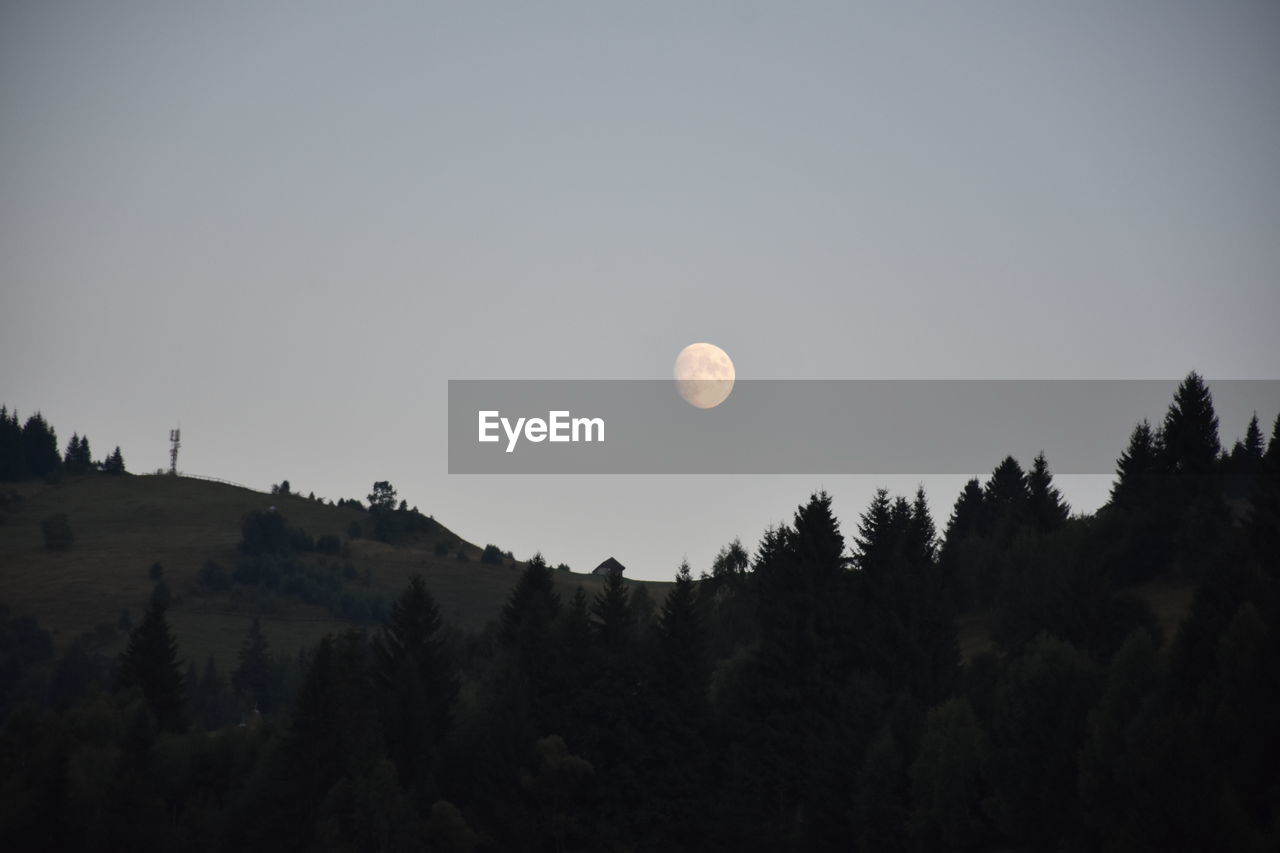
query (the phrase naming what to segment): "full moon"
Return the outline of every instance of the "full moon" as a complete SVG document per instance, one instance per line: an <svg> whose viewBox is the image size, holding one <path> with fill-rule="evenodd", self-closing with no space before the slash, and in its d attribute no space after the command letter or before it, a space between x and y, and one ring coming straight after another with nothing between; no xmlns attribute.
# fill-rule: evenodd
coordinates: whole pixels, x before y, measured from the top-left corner
<svg viewBox="0 0 1280 853"><path fill-rule="evenodd" d="M729 396L735 382L735 368L727 353L719 347L709 343L701 342L688 345L679 354L674 365L674 376L679 394L686 402L700 409L709 409L719 405Z"/></svg>

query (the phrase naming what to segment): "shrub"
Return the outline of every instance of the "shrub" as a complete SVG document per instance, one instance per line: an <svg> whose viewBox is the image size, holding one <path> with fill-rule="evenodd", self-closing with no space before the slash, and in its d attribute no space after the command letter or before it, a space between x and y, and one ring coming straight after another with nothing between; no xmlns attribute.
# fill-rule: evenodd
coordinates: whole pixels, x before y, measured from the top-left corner
<svg viewBox="0 0 1280 853"><path fill-rule="evenodd" d="M324 534L317 539L315 543L315 550L321 554L332 555L337 556L340 552L341 546L341 542L338 536L334 534Z"/></svg>
<svg viewBox="0 0 1280 853"><path fill-rule="evenodd" d="M351 539L357 539L362 537L362 528L358 520L353 520L348 527L348 537Z"/></svg>
<svg viewBox="0 0 1280 853"><path fill-rule="evenodd" d="M450 550L450 546L448 542L441 541L436 544L434 548L434 552L436 556L441 557L446 556Z"/></svg>
<svg viewBox="0 0 1280 853"><path fill-rule="evenodd" d="M482 563L499 565L503 565L503 552L495 545L491 544L487 544L484 549L481 559Z"/></svg>
<svg viewBox="0 0 1280 853"><path fill-rule="evenodd" d="M49 516L42 521L42 527L45 548L49 550L65 550L70 547L74 538L67 513L56 513Z"/></svg>
<svg viewBox="0 0 1280 853"><path fill-rule="evenodd" d="M152 564L148 571L148 578L153 581L159 581L163 575L163 566L157 561Z"/></svg>

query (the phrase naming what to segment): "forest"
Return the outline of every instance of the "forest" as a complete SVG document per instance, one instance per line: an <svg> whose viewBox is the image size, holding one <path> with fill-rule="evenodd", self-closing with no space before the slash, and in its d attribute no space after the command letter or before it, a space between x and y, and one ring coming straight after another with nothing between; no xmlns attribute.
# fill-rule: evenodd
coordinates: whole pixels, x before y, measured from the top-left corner
<svg viewBox="0 0 1280 853"><path fill-rule="evenodd" d="M1137 424L1121 450L1109 501L1094 514L1071 514L1043 453L1025 467L1010 456L964 487L943 520L922 491L902 497L880 490L850 530L842 530L827 493L815 493L750 547L731 541L705 570L682 564L666 600L655 602L614 574L597 594L560 595L541 556L532 557L487 627L470 633L444 623L427 576L415 576L376 623L330 635L298 656L276 655L255 620L232 671L182 660L162 576L120 655L108 661L75 644L58 650L36 615L0 611L0 839L12 850L696 851L1274 850L1280 847L1280 678L1280 415L1266 438L1255 414L1243 439L1224 446L1209 387L1193 372L1179 386L1161 422ZM124 472L119 450L96 465L77 436L61 457L44 422L25 428L6 412L0 419L0 480L43 475L63 464L84 477ZM1194 589L1173 631L1140 591L1171 582ZM286 560L295 536L261 534L263 518L246 518L244 550L259 561L269 540ZM957 622L975 614L989 625L992 647L962 655Z"/></svg>

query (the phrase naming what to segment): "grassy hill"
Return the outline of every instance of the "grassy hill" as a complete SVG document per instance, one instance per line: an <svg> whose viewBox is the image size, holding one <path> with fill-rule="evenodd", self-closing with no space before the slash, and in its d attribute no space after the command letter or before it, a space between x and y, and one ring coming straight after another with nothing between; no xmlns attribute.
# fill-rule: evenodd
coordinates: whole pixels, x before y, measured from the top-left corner
<svg viewBox="0 0 1280 853"><path fill-rule="evenodd" d="M31 482L0 486L0 493L17 495L0 514L0 601L16 613L33 615L61 647L99 626L96 645L109 654L123 647L125 633L114 629L123 609L138 620L155 583L147 576L150 566L159 561L174 598L169 615L185 659L201 661L211 654L221 666L231 664L253 617L259 614L272 648L287 655L351 624L322 607L281 598L276 612L263 613L260 606L240 604L227 595L211 596L197 594L197 575L207 559L234 566L244 513L276 506L289 524L316 537L335 533L350 549L349 559L361 575L368 570L370 587L394 599L413 573L422 573L448 622L465 629L477 629L496 616L524 565L508 559L500 566L480 562L482 548L463 541L443 526L396 547L366 538L347 539L353 520L368 526L368 514L353 507L334 507L293 495L272 495L222 483L150 474L143 476L69 478L58 484ZM75 540L67 551L46 551L40 521L57 512L68 514ZM592 596L603 581L590 575L556 572L555 578L566 600L580 584ZM670 583L637 582L660 604ZM438 557L434 545L442 540L450 544L450 553Z"/></svg>
<svg viewBox="0 0 1280 853"><path fill-rule="evenodd" d="M353 507L334 507L294 495L273 495L216 482L160 475L70 478L54 486L39 481L7 485L0 493L17 495L0 514L0 601L16 613L33 615L61 649L83 633L96 630L95 647L109 655L123 648L125 633L115 629L121 611L127 609L136 622L155 583L148 576L149 566L159 561L175 600L169 614L185 659L201 662L211 654L220 666L233 666L236 653L253 617L258 616L276 653L290 654L352 624L322 607L283 598L272 612L222 596L201 595L196 592L197 573L207 560L234 565L244 513L276 506L290 524L316 537L335 533L350 547L350 561L362 575L368 569L371 587L392 600L414 572L423 574L447 622L464 629L478 629L496 616L524 565L508 559L500 566L480 562L482 548L461 540L443 525L407 544L391 545L365 538L348 539L347 532L353 520L369 527L367 513ZM1134 590L1151 605L1167 636L1171 637L1189 608L1193 587L1187 582L1162 580ZM961 651L966 659L992 648L988 611L962 614L957 624ZM46 551L40 521L58 511L69 516L75 539L68 551ZM553 574L566 600L580 584L593 596L603 581L591 575L557 572ZM670 583L633 582L646 588L655 604L661 605ZM434 545L443 540L451 546L448 555L437 556Z"/></svg>

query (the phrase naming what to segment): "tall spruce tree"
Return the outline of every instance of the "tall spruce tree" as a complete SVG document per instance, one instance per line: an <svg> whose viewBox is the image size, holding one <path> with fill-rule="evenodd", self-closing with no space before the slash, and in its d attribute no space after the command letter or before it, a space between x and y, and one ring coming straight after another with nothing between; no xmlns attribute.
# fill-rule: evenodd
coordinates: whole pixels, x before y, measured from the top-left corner
<svg viewBox="0 0 1280 853"><path fill-rule="evenodd" d="M1144 420L1135 427L1130 436L1128 445L1117 461L1117 478L1111 489L1110 504L1115 507L1129 510L1150 506L1159 486L1155 478L1161 471L1161 452L1157 438L1148 421Z"/></svg>
<svg viewBox="0 0 1280 853"><path fill-rule="evenodd" d="M177 653L177 644L165 615L165 603L158 595L153 595L140 624L131 632L126 650L121 658L118 683L121 688L138 687L161 729L171 731L183 731L186 725L186 701L183 676Z"/></svg>
<svg viewBox="0 0 1280 853"><path fill-rule="evenodd" d="M437 604L420 575L415 575L393 606L375 647L376 673L383 698L383 717L389 752L395 759L401 782L407 786L421 784L425 781L436 751L449 730L451 707L457 695L458 685L447 657L442 635L443 624Z"/></svg>
<svg viewBox="0 0 1280 853"><path fill-rule="evenodd" d="M543 676L549 671L553 654L553 626L558 616L561 604L559 596L555 591L553 577L541 554L536 554L530 560L517 582L499 617L499 638L503 647L520 665L522 670L540 684Z"/></svg>
<svg viewBox="0 0 1280 853"><path fill-rule="evenodd" d="M1028 510L1031 522L1042 532L1052 531L1060 527L1067 519L1070 513L1069 507L1054 484L1044 453L1040 452L1035 458L1032 469L1027 476L1028 490Z"/></svg>
<svg viewBox="0 0 1280 853"><path fill-rule="evenodd" d="M119 446L117 446L111 454L103 461L103 471L108 474L119 475L126 473L125 462Z"/></svg>
<svg viewBox="0 0 1280 853"><path fill-rule="evenodd" d="M979 480L974 477L966 483L955 503L945 531L939 555L941 563L948 576L954 577L957 571L960 547L965 540L977 534L982 516L984 495Z"/></svg>
<svg viewBox="0 0 1280 853"><path fill-rule="evenodd" d="M0 406L0 481L9 481L20 480L26 476L26 468L22 440L22 431L17 412L10 413L7 407Z"/></svg>
<svg viewBox="0 0 1280 853"><path fill-rule="evenodd" d="M1162 428L1164 467L1174 474L1205 476L1215 473L1220 450L1219 423L1209 389L1199 374L1193 371L1181 383L1165 416Z"/></svg>
<svg viewBox="0 0 1280 853"><path fill-rule="evenodd" d="M37 477L51 475L57 471L62 463L58 449L56 433L38 411L27 420L22 432L22 446L27 475Z"/></svg>
<svg viewBox="0 0 1280 853"><path fill-rule="evenodd" d="M1280 415L1277 415L1267 449L1260 464L1260 471L1253 488L1247 524L1251 543L1263 568L1270 568L1273 579L1280 580Z"/></svg>
<svg viewBox="0 0 1280 853"><path fill-rule="evenodd" d="M703 849L707 793L710 767L707 746L710 707L707 694L710 669L706 654L705 628L699 604L697 588L686 560L679 568L674 586L668 593L659 616L653 682L656 732L660 733L654 745L653 777L647 781L655 794L655 811L661 828L663 850Z"/></svg>
<svg viewBox="0 0 1280 853"><path fill-rule="evenodd" d="M1256 410L1252 415L1246 429L1246 433L1243 442L1243 448L1246 460L1252 466L1260 466L1266 447L1261 430Z"/></svg>
<svg viewBox="0 0 1280 853"><path fill-rule="evenodd" d="M595 598L591 610L593 618L593 632L598 649L619 655L627 651L635 638L635 613L630 604L630 592L620 573L611 573L607 577L604 585Z"/></svg>
<svg viewBox="0 0 1280 853"><path fill-rule="evenodd" d="M274 708L273 696L274 664L265 635L262 631L259 619L254 618L238 655L238 666L232 675L232 685L237 694L245 699L250 708L269 714Z"/></svg>
<svg viewBox="0 0 1280 853"><path fill-rule="evenodd" d="M1009 535L1011 528L1025 522L1030 495L1026 474L1013 456L1007 456L994 470L984 488L983 513L982 527L985 533L998 533Z"/></svg>

